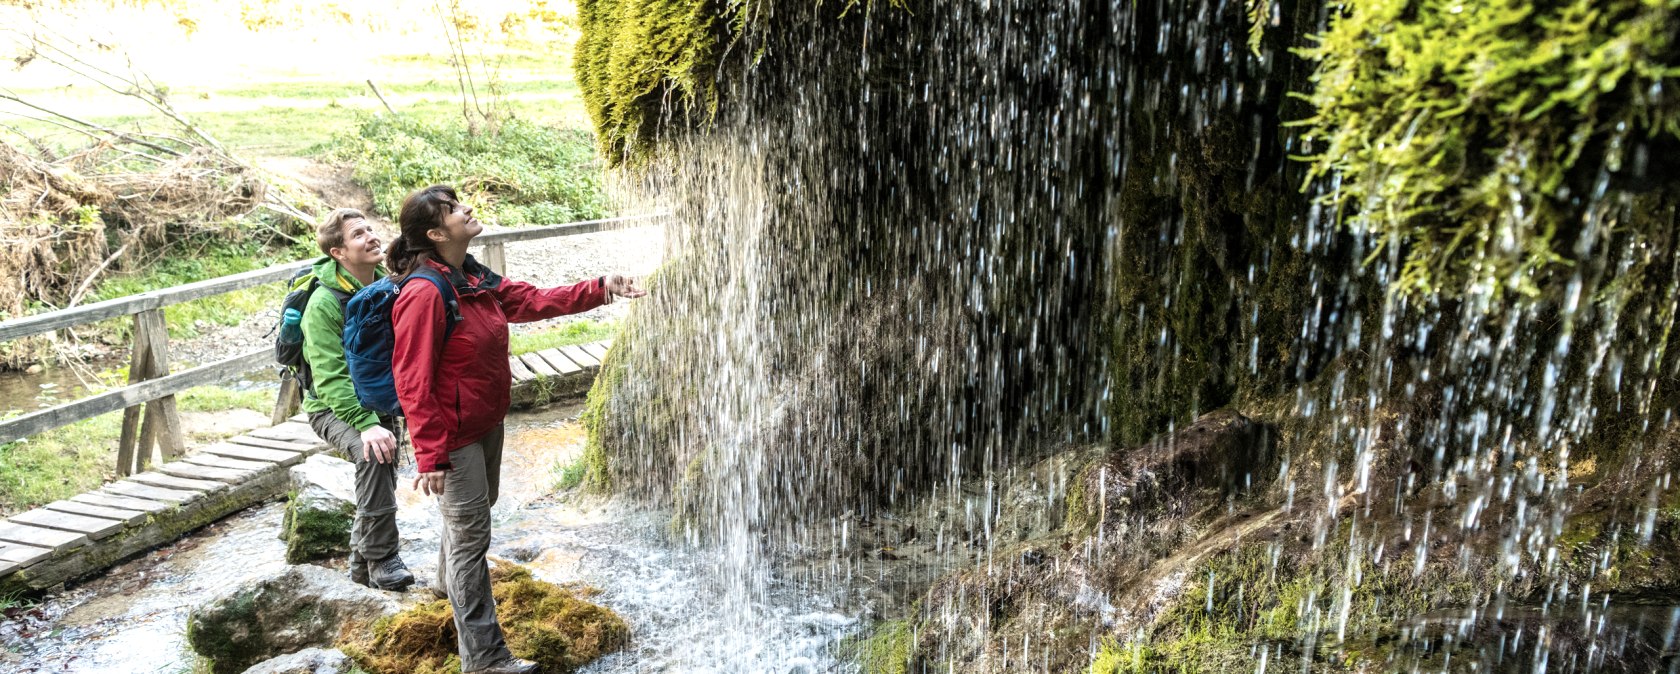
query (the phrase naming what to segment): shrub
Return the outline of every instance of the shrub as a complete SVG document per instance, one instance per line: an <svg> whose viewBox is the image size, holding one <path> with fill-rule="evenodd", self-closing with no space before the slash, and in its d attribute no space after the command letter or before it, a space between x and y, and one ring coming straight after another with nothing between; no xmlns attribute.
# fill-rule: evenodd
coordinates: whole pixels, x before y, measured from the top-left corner
<svg viewBox="0 0 1680 674"><path fill-rule="evenodd" d="M602 188L601 170L593 155L593 140L586 131L550 128L511 117L493 132L474 134L458 123L430 121L402 115L364 116L353 132L335 137L320 149L327 158L352 163L355 179L371 190L376 210L394 217L404 197L416 189L439 183L454 185L466 201L477 209L481 219L507 225L548 224L603 217L608 214L608 202Z"/></svg>

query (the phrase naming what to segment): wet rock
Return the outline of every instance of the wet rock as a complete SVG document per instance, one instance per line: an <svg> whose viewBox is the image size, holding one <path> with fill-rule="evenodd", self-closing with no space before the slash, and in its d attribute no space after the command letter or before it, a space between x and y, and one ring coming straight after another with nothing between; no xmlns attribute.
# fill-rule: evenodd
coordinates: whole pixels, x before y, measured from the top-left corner
<svg viewBox="0 0 1680 674"><path fill-rule="evenodd" d="M348 621L368 621L397 612L401 606L388 594L355 584L340 573L309 565L297 565L255 578L194 609L188 619L187 640L194 652L208 660L213 674L237 672L266 659L308 648L330 645Z"/></svg>
<svg viewBox="0 0 1680 674"><path fill-rule="evenodd" d="M309 648L304 650L265 661L245 670L244 674L341 674L351 671L352 664L348 656L336 649Z"/></svg>
<svg viewBox="0 0 1680 674"><path fill-rule="evenodd" d="M1268 426L1254 421L1232 410L1220 410L1208 413L1175 432L1164 434L1141 446L1110 452L1081 471L1069 493L1068 522L1073 528L1088 530L1094 526L1124 527L1128 521L1158 518L1163 515L1187 515L1250 488L1256 480L1266 478L1275 456L1275 432ZM1170 545L1173 541L1167 536L1163 542Z"/></svg>
<svg viewBox="0 0 1680 674"><path fill-rule="evenodd" d="M993 539L1005 544L1016 543L1043 536L1058 528L1065 522L1066 498L1078 468L1094 459L1100 450L1086 449L1070 449L1043 459L1025 468L1008 471L1002 481L1003 495Z"/></svg>
<svg viewBox="0 0 1680 674"><path fill-rule="evenodd" d="M502 555L517 562L524 563L529 562L537 558L542 553L542 549L537 543L523 543L509 546L503 550Z"/></svg>
<svg viewBox="0 0 1680 674"><path fill-rule="evenodd" d="M290 470L293 487L283 522L281 537L287 544L286 561L295 564L343 555L349 553L349 534L354 515L354 465L345 460L323 455L316 455Z"/></svg>

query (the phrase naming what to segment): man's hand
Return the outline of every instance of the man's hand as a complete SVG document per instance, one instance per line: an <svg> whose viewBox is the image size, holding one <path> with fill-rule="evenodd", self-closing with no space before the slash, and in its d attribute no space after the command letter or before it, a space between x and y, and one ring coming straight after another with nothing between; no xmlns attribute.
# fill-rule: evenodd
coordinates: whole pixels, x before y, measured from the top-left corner
<svg viewBox="0 0 1680 674"><path fill-rule="evenodd" d="M363 461L375 461L382 464L394 462L396 454L396 438L391 431L378 424L360 433L364 452Z"/></svg>
<svg viewBox="0 0 1680 674"><path fill-rule="evenodd" d="M440 495L444 492L446 471L432 471L418 474L414 481L413 488L421 492L423 496Z"/></svg>
<svg viewBox="0 0 1680 674"><path fill-rule="evenodd" d="M637 298L645 296L647 292L636 287L634 278L618 274L610 274L604 277L604 286L609 295L628 298Z"/></svg>

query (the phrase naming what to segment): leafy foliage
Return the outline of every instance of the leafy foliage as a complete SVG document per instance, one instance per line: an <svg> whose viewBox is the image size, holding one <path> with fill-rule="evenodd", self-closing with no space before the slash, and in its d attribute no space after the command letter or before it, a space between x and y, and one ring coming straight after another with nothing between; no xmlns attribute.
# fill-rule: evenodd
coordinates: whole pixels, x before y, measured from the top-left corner
<svg viewBox="0 0 1680 674"><path fill-rule="evenodd" d="M371 189L376 209L394 217L405 197L416 189L439 183L453 184L466 201L478 209L480 218L506 225L550 224L602 217L608 214L608 201L602 189L600 172L594 161L591 140L586 132L556 129L513 118L504 121L494 133L471 133L456 121L438 122L402 115L364 116L354 132L337 136L322 149L331 158L353 163L355 180Z"/></svg>
<svg viewBox="0 0 1680 674"><path fill-rule="evenodd" d="M1470 293L1538 295L1547 277L1604 247L1623 224L1594 210L1609 190L1640 186L1660 147L1680 138L1680 106L1663 92L1680 70L1670 38L1676 0L1577 0L1553 3L1507 0L1465 3L1458 0L1361 0L1342 4L1316 46L1302 52L1319 63L1310 100L1317 113L1305 122L1312 181L1333 178L1323 200L1353 230L1380 235L1385 246L1403 246L1397 289L1401 293Z"/></svg>

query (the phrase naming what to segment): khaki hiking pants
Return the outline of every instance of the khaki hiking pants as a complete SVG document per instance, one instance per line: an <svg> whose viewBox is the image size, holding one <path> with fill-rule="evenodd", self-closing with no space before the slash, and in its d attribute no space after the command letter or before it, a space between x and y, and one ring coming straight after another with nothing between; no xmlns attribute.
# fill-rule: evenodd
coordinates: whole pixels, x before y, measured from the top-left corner
<svg viewBox="0 0 1680 674"><path fill-rule="evenodd" d="M497 499L505 427L499 425L482 439L448 453L452 469L446 472L444 489L438 500L443 523L440 539L437 587L445 591L453 608L463 672L485 668L511 656L497 619L486 555L491 540L491 509Z"/></svg>
<svg viewBox="0 0 1680 674"><path fill-rule="evenodd" d="M399 536L396 519L397 504L395 498L396 462L382 464L364 458L360 432L328 409L310 414L310 426L320 438L347 455L355 467L355 514L350 534L351 564L380 561L398 552Z"/></svg>

